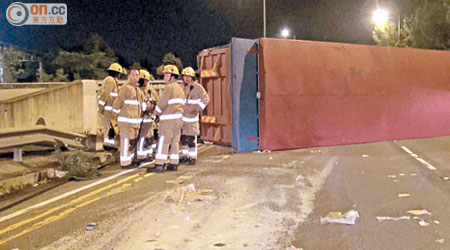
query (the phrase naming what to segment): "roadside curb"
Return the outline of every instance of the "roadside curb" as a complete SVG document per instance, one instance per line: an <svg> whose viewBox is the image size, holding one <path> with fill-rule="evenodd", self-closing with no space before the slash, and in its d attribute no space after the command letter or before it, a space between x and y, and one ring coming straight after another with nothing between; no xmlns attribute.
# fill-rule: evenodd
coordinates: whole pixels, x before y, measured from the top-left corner
<svg viewBox="0 0 450 250"><path fill-rule="evenodd" d="M28 186L31 186L38 183L43 180L48 179L47 169L37 172L31 173L21 176L9 178L0 182L0 197L1 197L5 196L22 189Z"/></svg>

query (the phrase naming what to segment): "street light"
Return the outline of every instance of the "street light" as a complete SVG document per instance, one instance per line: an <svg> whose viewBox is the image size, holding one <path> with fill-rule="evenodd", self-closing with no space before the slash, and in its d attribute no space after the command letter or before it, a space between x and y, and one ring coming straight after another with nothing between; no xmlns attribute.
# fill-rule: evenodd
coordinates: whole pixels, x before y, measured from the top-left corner
<svg viewBox="0 0 450 250"><path fill-rule="evenodd" d="M287 38L290 34L289 30L286 28L284 28L281 33L282 37Z"/></svg>
<svg viewBox="0 0 450 250"><path fill-rule="evenodd" d="M383 9L378 9L374 11L372 18L373 22L377 25L376 26L384 27L388 21L389 17L389 15L387 11ZM400 42L401 26L401 19L400 12L397 6L395 6L395 8L397 12L397 42Z"/></svg>
<svg viewBox="0 0 450 250"><path fill-rule="evenodd" d="M387 11L383 9L378 9L374 11L372 18L373 22L378 26L383 26L387 23L388 19L389 16Z"/></svg>
<svg viewBox="0 0 450 250"><path fill-rule="evenodd" d="M266 36L266 0L263 0L263 35L265 39Z"/></svg>

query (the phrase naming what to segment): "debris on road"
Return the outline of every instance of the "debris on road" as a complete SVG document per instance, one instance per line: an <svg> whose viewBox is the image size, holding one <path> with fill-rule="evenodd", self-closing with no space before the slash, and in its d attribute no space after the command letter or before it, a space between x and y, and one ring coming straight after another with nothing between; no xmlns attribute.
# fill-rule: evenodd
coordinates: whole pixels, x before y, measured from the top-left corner
<svg viewBox="0 0 450 250"><path fill-rule="evenodd" d="M196 190L195 186L192 182L191 184L178 188L168 196L168 200L172 202L176 203L179 205L185 201L187 202L202 201L211 201L216 199L216 197L215 196L205 195L207 193L211 193L213 190L206 189Z"/></svg>
<svg viewBox="0 0 450 250"><path fill-rule="evenodd" d="M446 181L450 180L450 177L444 176L445 177L441 177L441 179Z"/></svg>
<svg viewBox="0 0 450 250"><path fill-rule="evenodd" d="M431 215L431 213L425 209L421 209L417 210L409 210L406 212L417 216L426 215Z"/></svg>
<svg viewBox="0 0 450 250"><path fill-rule="evenodd" d="M65 177L68 173L68 171L63 171L55 170L55 177L60 178L61 178Z"/></svg>
<svg viewBox="0 0 450 250"><path fill-rule="evenodd" d="M282 164L283 169L284 168L291 169L296 169L297 167L297 161L292 161L287 164Z"/></svg>
<svg viewBox="0 0 450 250"><path fill-rule="evenodd" d="M284 250L303 250L303 248L297 248L293 245L292 245L288 247Z"/></svg>
<svg viewBox="0 0 450 250"><path fill-rule="evenodd" d="M362 157L364 158L368 158L370 156L366 154L363 154Z"/></svg>
<svg viewBox="0 0 450 250"><path fill-rule="evenodd" d="M266 153L271 153L271 150L261 150L263 151L259 150L255 150L257 151L253 151L253 153L263 154Z"/></svg>
<svg viewBox="0 0 450 250"><path fill-rule="evenodd" d="M398 175L402 177L406 175L404 173L400 173L400 174Z"/></svg>
<svg viewBox="0 0 450 250"><path fill-rule="evenodd" d="M171 184L180 184L184 183L184 180L180 179L176 179L174 180L170 180L166 181L166 183Z"/></svg>
<svg viewBox="0 0 450 250"><path fill-rule="evenodd" d="M393 178L393 179L397 177L396 175L390 175L386 176L389 178Z"/></svg>
<svg viewBox="0 0 450 250"><path fill-rule="evenodd" d="M212 145L215 143L207 141L203 141L203 144L208 145Z"/></svg>
<svg viewBox="0 0 450 250"><path fill-rule="evenodd" d="M440 222L436 220L432 221L437 225L441 224L440 223Z"/></svg>
<svg viewBox="0 0 450 250"><path fill-rule="evenodd" d="M57 178L61 178L65 177L68 173L68 171L62 171L52 168L48 169L47 168L46 173L48 178L51 179Z"/></svg>
<svg viewBox="0 0 450 250"><path fill-rule="evenodd" d="M85 228L87 231L91 231L95 230L97 223L90 223L86 225Z"/></svg>
<svg viewBox="0 0 450 250"><path fill-rule="evenodd" d="M407 198L411 197L411 195L407 193L402 193L397 195L399 196L397 197L402 198Z"/></svg>
<svg viewBox="0 0 450 250"><path fill-rule="evenodd" d="M171 184L178 184L178 185L182 184L187 180L191 179L193 176L188 175L178 176L175 180L170 180L166 181L166 183Z"/></svg>
<svg viewBox="0 0 450 250"><path fill-rule="evenodd" d="M386 221L394 221L405 220L409 220L412 218L409 216L394 217L384 216L378 216L376 217L379 222Z"/></svg>
<svg viewBox="0 0 450 250"><path fill-rule="evenodd" d="M188 192L194 192L196 191L195 187L196 186L192 183L188 185L183 187L183 189L182 187L183 191Z"/></svg>
<svg viewBox="0 0 450 250"><path fill-rule="evenodd" d="M306 179L307 178L302 175L298 175L295 180L298 181L302 181Z"/></svg>
<svg viewBox="0 0 450 250"><path fill-rule="evenodd" d="M350 225L354 225L356 221L357 218L359 218L359 214L356 210L351 210L343 214L340 212L330 212L327 216L323 217L320 218L320 222L321 224L332 223L343 224Z"/></svg>
<svg viewBox="0 0 450 250"><path fill-rule="evenodd" d="M74 178L86 179L98 177L99 173L98 171L99 165L93 158L92 154L81 150L76 150L72 151L65 152L59 151L55 152L56 157L59 164L61 166L61 170L69 172L67 174L68 178L76 177Z"/></svg>
<svg viewBox="0 0 450 250"><path fill-rule="evenodd" d="M438 239L437 238L436 243L443 244L445 240L443 239Z"/></svg>
<svg viewBox="0 0 450 250"><path fill-rule="evenodd" d="M423 220L419 221L419 225L423 227L426 227L430 225L431 224L426 222L422 219Z"/></svg>

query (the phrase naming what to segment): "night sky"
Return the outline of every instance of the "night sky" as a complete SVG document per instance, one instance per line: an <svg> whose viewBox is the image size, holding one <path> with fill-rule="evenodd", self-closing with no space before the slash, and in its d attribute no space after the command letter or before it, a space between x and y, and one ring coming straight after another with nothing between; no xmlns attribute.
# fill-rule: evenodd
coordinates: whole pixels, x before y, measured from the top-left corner
<svg viewBox="0 0 450 250"><path fill-rule="evenodd" d="M231 37L252 38L262 37L263 29L262 0L184 0L158 1L120 0L98 1L90 0L68 1L21 1L25 3L36 2L50 3L55 2L65 2L68 6L68 24L64 26L26 26L16 27L9 24L5 17L5 10L13 1L1 0L0 7L1 28L0 33L0 40L30 50L44 52L57 47L68 49L78 46L93 33L101 35L120 58L120 62L129 66L135 61L140 61L143 66L153 68L159 65L164 54L168 52L173 52L182 59L185 65L191 64L196 65L196 55L203 49L228 44ZM372 44L371 35L372 25L370 20L372 12L376 5L389 5L396 1L356 0L266 0L267 8L267 37L279 37L281 28L288 27L295 33L297 39L342 42Z"/></svg>

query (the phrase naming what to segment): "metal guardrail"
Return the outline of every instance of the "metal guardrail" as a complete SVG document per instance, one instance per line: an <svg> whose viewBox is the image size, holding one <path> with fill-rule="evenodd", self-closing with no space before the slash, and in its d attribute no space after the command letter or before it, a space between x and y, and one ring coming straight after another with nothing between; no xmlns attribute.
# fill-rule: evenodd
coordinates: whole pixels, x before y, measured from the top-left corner
<svg viewBox="0 0 450 250"><path fill-rule="evenodd" d="M34 145L38 144L45 145L54 145L58 142L68 146L75 147L84 147L82 141L88 137L86 135L70 132L50 128L40 125L27 128L16 128L0 129L0 149L12 149L14 153L14 161L22 161L22 147L30 145Z"/></svg>

